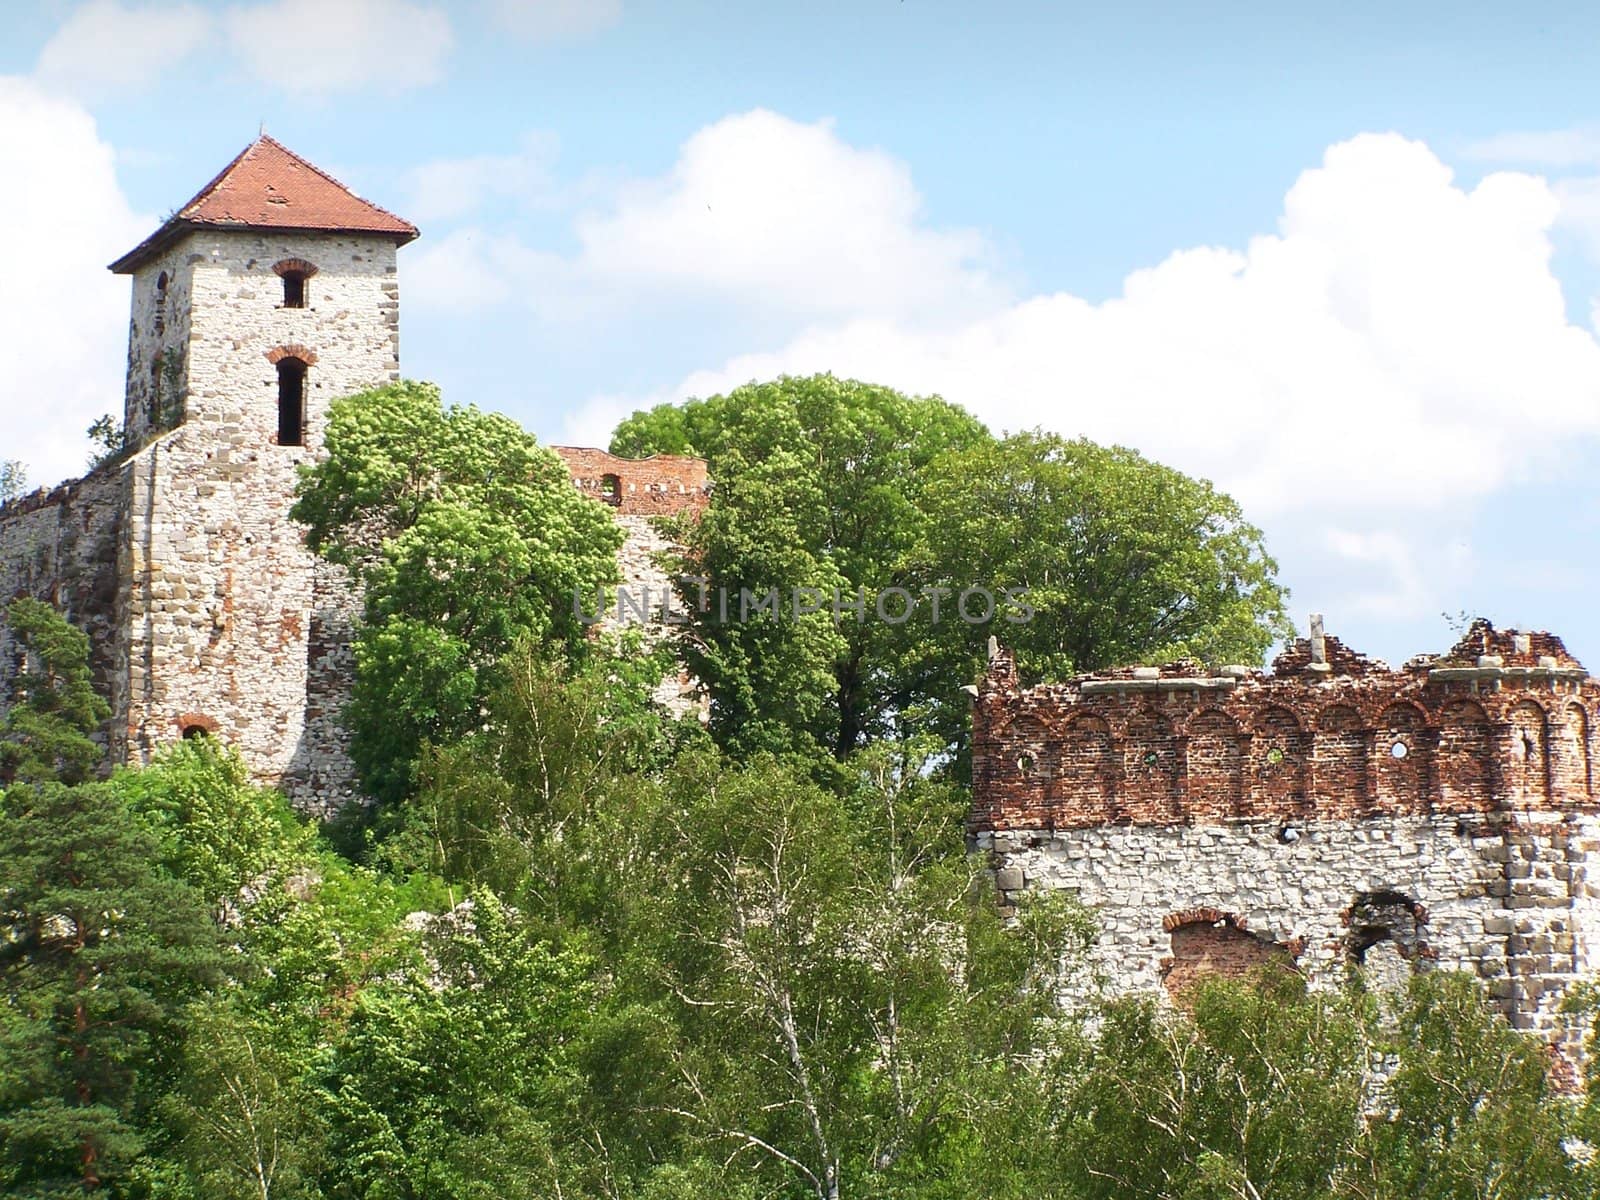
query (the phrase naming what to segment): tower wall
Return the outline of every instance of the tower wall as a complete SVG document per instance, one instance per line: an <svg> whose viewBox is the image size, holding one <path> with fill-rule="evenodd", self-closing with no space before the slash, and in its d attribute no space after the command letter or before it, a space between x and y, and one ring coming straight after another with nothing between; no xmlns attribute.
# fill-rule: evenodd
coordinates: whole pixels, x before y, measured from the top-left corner
<svg viewBox="0 0 1600 1200"><path fill-rule="evenodd" d="M358 603L344 576L306 551L302 530L288 519L299 469L318 458L331 400L398 378L398 294L394 244L380 238L207 230L184 237L176 253L190 273L184 422L142 449L131 465L127 573L134 582L127 607L128 652L127 759L139 762L190 727L213 729L241 750L258 779L282 786L300 806L328 811L354 794L337 715L349 688L349 628ZM304 445L278 445L278 359L288 354L306 362ZM314 263L305 308L284 308L282 280L272 267L285 259Z"/></svg>

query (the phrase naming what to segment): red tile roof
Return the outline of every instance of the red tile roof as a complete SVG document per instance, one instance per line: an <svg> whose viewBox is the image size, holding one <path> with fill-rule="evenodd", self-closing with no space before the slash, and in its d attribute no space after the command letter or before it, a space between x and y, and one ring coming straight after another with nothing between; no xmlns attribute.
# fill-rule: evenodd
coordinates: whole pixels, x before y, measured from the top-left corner
<svg viewBox="0 0 1600 1200"><path fill-rule="evenodd" d="M355 195L347 187L268 136L262 135L141 244L110 266L115 273L129 273L173 239L192 228L205 227L369 233L384 235L401 245L419 236L416 226Z"/></svg>

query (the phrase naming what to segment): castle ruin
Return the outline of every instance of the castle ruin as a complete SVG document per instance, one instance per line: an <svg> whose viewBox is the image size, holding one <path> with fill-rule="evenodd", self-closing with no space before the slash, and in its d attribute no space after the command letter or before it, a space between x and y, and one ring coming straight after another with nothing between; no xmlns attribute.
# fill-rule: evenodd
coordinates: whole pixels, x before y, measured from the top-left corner
<svg viewBox="0 0 1600 1200"><path fill-rule="evenodd" d="M258 782L282 788L302 810L328 814L356 796L341 715L354 669L349 640L360 601L346 576L305 549L302 529L288 519L300 467L318 459L331 401L399 378L398 249L419 235L414 225L370 203L269 137L261 136L111 269L132 279L122 451L84 477L0 507L0 603L22 593L50 601L90 635L95 682L113 709L105 738L114 763L145 763L162 744L203 731L238 748ZM649 517L704 504L706 468L696 459L625 461L594 450L566 449L576 483L615 510L628 538L621 554L624 580L655 578L653 552L665 546ZM0 712L21 664L8 627L0 622Z"/></svg>
<svg viewBox="0 0 1600 1200"><path fill-rule="evenodd" d="M1271 962L1297 966L1314 985L1339 983L1355 971L1384 985L1432 965L1478 976L1515 1026L1559 1037L1566 1031L1558 1006L1568 987L1600 964L1600 807L1597 803L1593 739L1600 689L1554 635L1474 625L1447 655L1416 657L1397 671L1347 649L1314 618L1310 637L1290 644L1268 673L1236 666L1210 670L1193 663L1131 668L1032 687L1020 686L1012 655L996 647L973 704L973 844L990 858L1004 903L1033 888L1069 890L1098 911L1102 927L1092 958L1110 991L1183 987L1201 970L1240 975Z"/></svg>

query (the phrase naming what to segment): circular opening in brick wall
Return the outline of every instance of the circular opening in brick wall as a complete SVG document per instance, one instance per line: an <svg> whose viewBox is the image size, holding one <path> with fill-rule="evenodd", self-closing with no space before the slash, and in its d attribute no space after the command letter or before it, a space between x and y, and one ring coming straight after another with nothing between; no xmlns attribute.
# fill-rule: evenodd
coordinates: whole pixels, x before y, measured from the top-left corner
<svg viewBox="0 0 1600 1200"><path fill-rule="evenodd" d="M1392 757L1398 760L1406 758L1409 753L1409 748L1405 742L1396 740L1390 747L1389 752Z"/></svg>
<svg viewBox="0 0 1600 1200"><path fill-rule="evenodd" d="M1143 757L1143 762L1145 766L1150 767L1157 765L1160 759L1160 754L1156 751L1152 750L1146 752Z"/></svg>
<svg viewBox="0 0 1600 1200"><path fill-rule="evenodd" d="M1281 747L1273 746L1266 751L1266 760L1269 764L1276 765L1282 762L1285 756Z"/></svg>
<svg viewBox="0 0 1600 1200"><path fill-rule="evenodd" d="M1032 754L1024 753L1019 756L1017 760L1017 766L1021 774L1026 775L1032 774L1036 766L1036 760Z"/></svg>

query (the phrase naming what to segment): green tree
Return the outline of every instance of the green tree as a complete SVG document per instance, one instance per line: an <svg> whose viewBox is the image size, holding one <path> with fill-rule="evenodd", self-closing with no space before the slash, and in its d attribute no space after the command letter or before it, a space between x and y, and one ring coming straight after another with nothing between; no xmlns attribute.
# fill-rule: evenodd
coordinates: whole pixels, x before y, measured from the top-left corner
<svg viewBox="0 0 1600 1200"><path fill-rule="evenodd" d="M619 987L587 1043L597 1125L613 1130L608 1145L631 1138L641 1159L681 1156L735 1162L770 1189L816 1196L1006 1194L995 1185L1032 1146L1006 1148L1012 1112L1045 1086L1047 1064L1059 1051L1053 983L1063 956L1081 945L1086 926L1077 912L1047 899L1007 928L975 881L953 815L957 791L924 778L923 762L878 752L854 765L856 785L843 797L768 759L729 771L712 759L686 759L674 771L641 861L656 870L632 889L631 938L619 952ZM920 1191L943 1179L943 1192Z"/></svg>
<svg viewBox="0 0 1600 1200"><path fill-rule="evenodd" d="M1458 1197L1528 1200L1544 1197L1594 1195L1592 1178L1587 1186L1562 1145L1572 1131L1573 1105L1551 1094L1549 1048L1541 1040L1515 1030L1489 1003L1479 982L1465 974L1441 972L1414 976L1383 1037L1397 1065L1383 1088L1355 1193L1390 1200L1453 1200Z"/></svg>
<svg viewBox="0 0 1600 1200"><path fill-rule="evenodd" d="M713 696L712 727L720 742L740 753L822 750L842 760L872 738L900 730L927 693L931 667L947 630L919 617L902 623L873 619L879 592L916 583L910 571L924 537L927 470L941 455L989 441L982 424L957 406L936 398L910 398L891 389L822 375L746 386L724 395L635 414L619 426L611 446L619 454L693 451L706 457L716 484L709 509L700 520L677 525L688 547L683 569L708 581L705 612L697 585L685 588L695 625L684 644L691 667ZM722 593L732 617L739 617L742 591L760 599L776 588L782 613L724 619ZM819 589L801 604L821 603L823 611L796 617L793 597L798 588ZM867 612L861 619L849 608L865 588ZM904 603L895 598L891 613L897 617Z"/></svg>
<svg viewBox="0 0 1600 1200"><path fill-rule="evenodd" d="M155 839L108 785L44 783L16 784L5 791L0 823L0 984L12 1022L6 1030L0 1098L0 1157L20 1194L42 1194L74 1183L88 1190L126 1175L142 1147L149 1110L168 1076L184 1003L219 972L213 927L194 892L159 869Z"/></svg>
<svg viewBox="0 0 1600 1200"><path fill-rule="evenodd" d="M185 1039L181 1084L166 1101L166 1116L180 1132L178 1152L200 1196L210 1200L289 1200L320 1195L315 1183L323 1134L316 1096L306 1078L306 1058L284 1047L281 1030L247 1005L206 1003L194 1008Z"/></svg>
<svg viewBox="0 0 1600 1200"><path fill-rule="evenodd" d="M822 750L841 760L875 738L932 731L952 750L962 750L968 716L962 688L979 674L990 634L1015 647L1026 674L1055 678L1116 665L1193 656L1210 661L1259 662L1269 645L1288 631L1275 564L1233 500L1202 482L1123 450L1033 433L996 441L967 413L938 399L911 399L889 389L819 376L752 385L721 396L637 413L620 424L611 446L622 454L691 450L707 457L716 486L704 518L677 524L688 548L680 567L708 582L683 588L693 620L684 653L713 696L712 732L736 754ZM796 588L818 588L824 611L799 617L791 600ZM782 614L742 610L772 587L778 589Z"/></svg>
<svg viewBox="0 0 1600 1200"><path fill-rule="evenodd" d="M1115 666L1192 657L1208 663L1259 663L1273 641L1291 632L1284 614L1285 589L1276 581L1276 563L1266 552L1261 532L1244 520L1237 504L1206 481L1194 479L1129 450L1033 432L970 448L938 463L928 495L933 529L925 556L928 574L955 587L968 578L988 580L995 586L1026 588L1033 619L1007 628L1003 638L1017 651L1020 668L1035 677L1058 678ZM969 669L977 667L981 647L975 634L968 638Z"/></svg>
<svg viewBox="0 0 1600 1200"><path fill-rule="evenodd" d="M12 703L0 728L0 788L15 781L38 782L52 779L73 784L83 779L104 753L92 736L109 714L109 707L94 691L88 664L89 646L88 637L46 603L29 597L18 597L6 609L6 618L24 655L25 667L13 681Z"/></svg>
<svg viewBox="0 0 1600 1200"><path fill-rule="evenodd" d="M1147 996L1117 1001L1108 1008L1089 1071L1072 1098L1073 1119L1064 1132L1082 1196L1119 1200L1226 1197L1321 1198L1339 1194L1356 1153L1367 1074L1366 1028L1339 994L1307 993L1299 976L1279 969L1244 984L1217 979L1204 980L1189 996L1190 1011L1163 1011Z"/></svg>
<svg viewBox="0 0 1600 1200"><path fill-rule="evenodd" d="M361 995L322 1072L321 1095L329 1130L325 1190L330 1197L436 1200L451 1198L540 1198L564 1193L567 1169L550 1135L550 1118L560 1110L566 1044L588 1010L590 961L580 953L556 947L538 937L526 920L485 891L442 919L430 943L434 972L370 988Z"/></svg>
<svg viewBox="0 0 1600 1200"><path fill-rule="evenodd" d="M311 548L353 571L365 588L365 618L355 645L357 677L347 720L352 733L352 755L372 795L390 802L410 793L417 754L424 740L451 740L480 724L484 699L501 680L497 666L516 642L525 638L559 656L582 647L584 628L574 598L615 579L615 555L623 537L606 509L576 491L561 460L508 418L465 407L445 408L433 384L402 382L337 401L330 409L325 440L327 458L305 474L292 515L306 526Z"/></svg>

